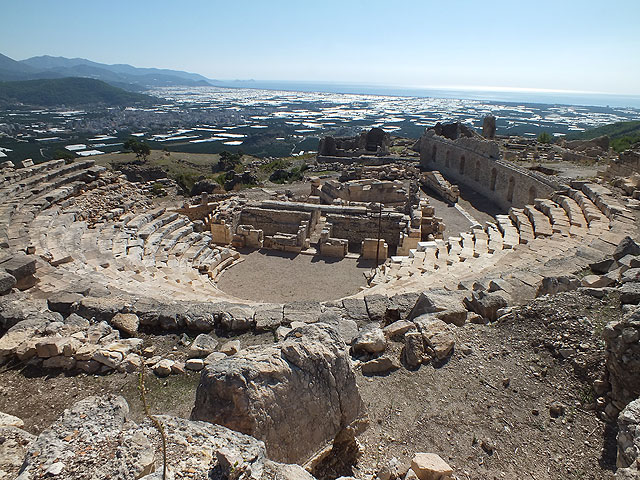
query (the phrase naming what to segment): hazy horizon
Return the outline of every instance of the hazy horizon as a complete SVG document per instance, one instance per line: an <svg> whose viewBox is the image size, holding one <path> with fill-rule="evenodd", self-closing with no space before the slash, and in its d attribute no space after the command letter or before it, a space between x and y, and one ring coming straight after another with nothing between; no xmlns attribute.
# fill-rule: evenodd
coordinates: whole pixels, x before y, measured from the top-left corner
<svg viewBox="0 0 640 480"><path fill-rule="evenodd" d="M340 2L332 0L316 4L287 1L218 3L201 0L178 6L168 1L142 1L131 4L118 0L107 5L76 0L56 2L3 2L3 53L17 60L43 55L86 58L100 63L125 63L140 67L166 68L189 71L213 79L357 84L433 89L628 95L640 95L640 42L635 23L640 13L640 2L628 0L604 4L595 0L556 2L545 0L527 3L456 1L447 9L432 1L398 3L393 6L379 0Z"/></svg>

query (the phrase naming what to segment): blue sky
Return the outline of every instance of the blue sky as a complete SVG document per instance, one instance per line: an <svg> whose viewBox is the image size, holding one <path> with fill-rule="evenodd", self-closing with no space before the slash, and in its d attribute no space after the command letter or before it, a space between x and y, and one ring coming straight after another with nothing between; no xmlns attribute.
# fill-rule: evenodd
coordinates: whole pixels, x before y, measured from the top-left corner
<svg viewBox="0 0 640 480"><path fill-rule="evenodd" d="M196 72L216 79L301 80L437 87L489 87L563 90L640 95L640 0L616 0L494 1L488 0L358 1L277 1L216 1L112 0L108 2L64 0L0 0L2 23L0 31L0 52L17 60L39 55L81 57L104 63L127 63L137 66L172 68Z"/></svg>

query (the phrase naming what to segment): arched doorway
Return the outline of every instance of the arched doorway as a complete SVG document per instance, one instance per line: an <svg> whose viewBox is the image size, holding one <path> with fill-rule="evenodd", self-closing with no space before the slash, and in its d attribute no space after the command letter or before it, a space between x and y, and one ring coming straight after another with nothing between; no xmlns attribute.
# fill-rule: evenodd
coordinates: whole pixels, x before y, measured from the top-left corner
<svg viewBox="0 0 640 480"><path fill-rule="evenodd" d="M445 157L445 166L446 168L450 168L450 151L447 151Z"/></svg>
<svg viewBox="0 0 640 480"><path fill-rule="evenodd" d="M436 148L435 144L432 148L432 153L431 158L432 156L432 162L436 163L437 146Z"/></svg>
<svg viewBox="0 0 640 480"><path fill-rule="evenodd" d="M493 168L491 172L491 176L490 189L491 191L495 191L496 185L497 176L497 172L496 168Z"/></svg>
<svg viewBox="0 0 640 480"><path fill-rule="evenodd" d="M514 177L510 177L508 185L507 200L508 202L512 203L513 201L513 196L515 188L515 181Z"/></svg>
<svg viewBox="0 0 640 480"><path fill-rule="evenodd" d="M474 179L477 183L479 181L480 171L481 165L479 160L477 160L475 166Z"/></svg>
<svg viewBox="0 0 640 480"><path fill-rule="evenodd" d="M533 186L531 186L529 190L528 197L528 203L530 204L534 204L535 200L535 199L537 196L537 192L535 187Z"/></svg>
<svg viewBox="0 0 640 480"><path fill-rule="evenodd" d="M459 173L460 175L464 175L465 167L465 157L463 154L460 159L459 168Z"/></svg>

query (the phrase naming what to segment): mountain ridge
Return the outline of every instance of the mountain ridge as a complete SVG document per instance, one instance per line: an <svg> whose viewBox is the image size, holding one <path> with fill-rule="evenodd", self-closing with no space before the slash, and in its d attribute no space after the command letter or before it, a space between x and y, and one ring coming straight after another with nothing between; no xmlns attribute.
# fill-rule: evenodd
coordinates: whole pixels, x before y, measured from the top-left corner
<svg viewBox="0 0 640 480"><path fill-rule="evenodd" d="M73 77L90 78L106 82L112 85L132 91L156 87L179 86L212 86L211 81L204 76L194 73L176 70L152 68L140 68L125 64L105 64L81 58L56 57L47 55L37 56L18 61L0 53L0 81L14 81Z"/></svg>

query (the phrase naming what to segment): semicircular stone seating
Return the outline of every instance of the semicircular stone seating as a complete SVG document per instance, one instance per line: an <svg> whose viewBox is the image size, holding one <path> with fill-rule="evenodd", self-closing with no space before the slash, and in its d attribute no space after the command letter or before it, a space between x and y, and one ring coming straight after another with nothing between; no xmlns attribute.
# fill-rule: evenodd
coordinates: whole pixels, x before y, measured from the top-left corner
<svg viewBox="0 0 640 480"><path fill-rule="evenodd" d="M448 239L422 243L406 257L394 257L379 269L369 294L384 292L388 295L437 288L452 290L471 290L475 281L487 288L490 281L501 280L500 286L516 301L522 302L533 298L543 277L564 275L583 269L606 254L611 254L619 242L635 228L635 217L613 197L612 192L602 185L585 182L574 182L566 192L556 192L551 199L536 198L534 203L523 208L511 208L508 215L497 215L495 223L489 222L483 227L478 225L470 231Z"/></svg>
<svg viewBox="0 0 640 480"><path fill-rule="evenodd" d="M69 161L55 160L24 169L0 171L0 194L9 200L0 204L0 247L10 253L35 245L37 255L44 258L38 265L39 289L44 292L73 291L93 286L164 301L183 300L227 300L247 304L254 303L227 295L216 287L215 280L222 270L239 260L239 254L231 249L213 246L209 232L197 232L186 216L160 208L138 212L129 205L113 209L100 221L90 225L74 207L73 199L95 189L108 188L102 178L104 167L97 167L92 160ZM378 293L388 296L434 288L465 292L477 282L485 286L500 279L500 287L510 294L516 303L533 298L542 278L574 272L612 252L621 239L634 228L634 217L618 202L607 188L594 183L574 182L573 187L520 209L512 207L507 215L497 215L495 221L447 239L421 243L406 257L394 257L379 269L372 286L352 297L361 297Z"/></svg>
<svg viewBox="0 0 640 480"><path fill-rule="evenodd" d="M74 291L92 285L136 295L159 299L201 300L208 297L231 298L216 288L214 281L221 272L239 258L239 254L231 249L211 246L211 234L195 232L192 223L186 216L160 208L136 213L124 207L111 210L103 221L90 226L77 209L73 208L72 199L93 189L107 188L99 177L107 169L95 166L93 160L70 162L57 160L26 169L2 171L0 175L0 197L10 199L0 205L0 254L21 251L32 245L40 259L37 272L39 287L43 292Z"/></svg>

